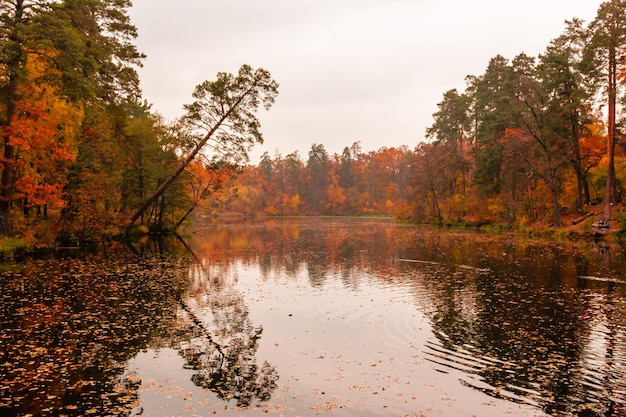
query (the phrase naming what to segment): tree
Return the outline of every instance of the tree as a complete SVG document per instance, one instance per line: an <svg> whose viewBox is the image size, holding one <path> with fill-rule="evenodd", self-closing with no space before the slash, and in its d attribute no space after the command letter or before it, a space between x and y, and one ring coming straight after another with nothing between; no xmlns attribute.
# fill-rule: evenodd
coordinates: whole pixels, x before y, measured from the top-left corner
<svg viewBox="0 0 626 417"><path fill-rule="evenodd" d="M328 160L329 162L328 154L323 145L321 144L313 144L309 152L309 157L306 164L307 176L307 193L309 206L314 213L319 213L323 205L323 198L325 197L327 182Z"/></svg>
<svg viewBox="0 0 626 417"><path fill-rule="evenodd" d="M16 104L16 113L11 124L7 129L10 140L8 144L15 153L15 159L12 163L15 177L13 201L17 202L21 201L24 213L28 217L29 208L37 207L44 212L46 218L48 205L59 207L64 206L63 189L67 181L66 175L69 167L76 157L76 141L83 116L80 108L59 96L58 88L39 79L43 72L51 71L37 58L28 60L28 82L21 85L18 91L20 98Z"/></svg>
<svg viewBox="0 0 626 417"><path fill-rule="evenodd" d="M424 143L416 147L413 164L417 167L414 171L413 186L414 195L412 199L413 203L413 218L418 221L433 220L439 221L443 220L440 205L438 199L438 187L436 180L442 178L434 175L435 165L432 160L438 158L439 151L444 147L437 147L432 144Z"/></svg>
<svg viewBox="0 0 626 417"><path fill-rule="evenodd" d="M563 169L569 162L567 153L562 151L569 145L568 136L569 128L567 122L570 116L565 112L565 108L560 91L562 86L554 81L554 72L549 64L537 68L534 58L521 54L512 61L512 84L514 85L515 97L511 102L511 110L518 122L507 131L508 140L522 140L525 135L534 146L521 152L515 152L515 156L524 159L527 175L539 175L548 190L553 211L553 219L555 227L561 227L561 209L559 201L560 186L563 174Z"/></svg>
<svg viewBox="0 0 626 417"><path fill-rule="evenodd" d="M468 77L468 87L466 93L470 99L474 138L473 154L475 161L474 179L482 194L491 197L499 194L501 187L501 167L503 158L501 142L507 128L512 127L510 108L510 101L514 94L511 90L510 79L510 67L507 59L499 55L491 59L484 75L477 77Z"/></svg>
<svg viewBox="0 0 626 417"><path fill-rule="evenodd" d="M267 180L271 180L272 174L273 169L271 157L270 157L268 152L267 151L263 153L263 154L260 161L259 166L261 169Z"/></svg>
<svg viewBox="0 0 626 417"><path fill-rule="evenodd" d="M617 139L617 122L618 73L626 63L624 59L626 44L626 0L611 0L601 4L594 20L590 25L591 37L587 51L587 69L596 79L601 80L608 105L607 114L607 157L608 161L606 185L604 203L604 221L608 223L611 216L611 204L618 201L615 174L615 147Z"/></svg>
<svg viewBox="0 0 626 417"><path fill-rule="evenodd" d="M459 94L455 88L445 93L442 101L438 105L438 111L433 114L434 123L426 132L426 137L432 139L453 144L459 148L459 152L463 153L464 144L473 140L471 130L472 124L469 97L465 94Z"/></svg>
<svg viewBox="0 0 626 417"><path fill-rule="evenodd" d="M434 123L426 132L426 137L435 141L435 145L444 147L449 151L447 169L450 177L451 190L462 209L456 211L459 216L463 214L465 202L467 198L467 190L469 183L469 175L472 165L469 159L470 144L473 145L470 99L467 94L459 94L455 88L445 93L443 99L438 105L439 110L433 115Z"/></svg>
<svg viewBox="0 0 626 417"><path fill-rule="evenodd" d="M199 163L194 163L189 167L189 171L192 175L195 181L191 182L190 188L193 189L191 193L193 198L192 204L180 219L176 223L174 228L180 227L197 206L201 204L209 194L214 194L223 188L226 181L235 175L235 167L230 167L223 164L216 164L206 165Z"/></svg>
<svg viewBox="0 0 626 417"><path fill-rule="evenodd" d="M66 95L76 100L91 100L96 99L108 105L125 101L137 101L140 97L139 80L135 68L141 65L144 55L131 43L137 36L136 27L131 24L127 11L131 6L131 0L65 0L54 5L53 11L46 19L46 24L52 28L53 34L47 34L57 54L53 61L62 68L62 81Z"/></svg>
<svg viewBox="0 0 626 417"><path fill-rule="evenodd" d="M354 174L352 168L353 157L349 147L344 147L341 157L340 172L340 182L341 186L345 189L351 188L354 184Z"/></svg>
<svg viewBox="0 0 626 417"><path fill-rule="evenodd" d="M572 167L576 175L576 208L580 210L590 202L589 186L580 143L593 117L591 113L591 97L585 76L582 71L583 54L585 46L588 42L588 35L581 20L575 19L566 22L566 27L564 32L550 43L545 52L541 54L538 68L547 87L554 91L551 102L553 106L562 110L564 124L567 128L568 141L565 148L568 153Z"/></svg>
<svg viewBox="0 0 626 417"><path fill-rule="evenodd" d="M181 121L194 131L195 140L190 151L177 168L131 216L129 227L168 189L192 161L202 152L214 161L220 160L236 164L248 160L248 151L254 143L262 143L262 135L260 131L260 123L255 115L260 105L269 110L278 93L278 84L271 79L269 72L263 69L253 70L249 65L243 65L236 76L224 72L218 73L216 81L206 81L196 87L193 94L196 101L185 106L187 112Z"/></svg>

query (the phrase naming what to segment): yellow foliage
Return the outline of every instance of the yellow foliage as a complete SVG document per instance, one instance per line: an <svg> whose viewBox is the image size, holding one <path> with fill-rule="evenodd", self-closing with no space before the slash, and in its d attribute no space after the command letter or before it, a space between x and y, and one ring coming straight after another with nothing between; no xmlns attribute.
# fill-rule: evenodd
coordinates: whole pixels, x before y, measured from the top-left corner
<svg viewBox="0 0 626 417"><path fill-rule="evenodd" d="M487 209L489 214L493 219L497 219L502 217L505 212L506 208L502 200L502 196L499 195L496 197L488 199L487 205Z"/></svg>

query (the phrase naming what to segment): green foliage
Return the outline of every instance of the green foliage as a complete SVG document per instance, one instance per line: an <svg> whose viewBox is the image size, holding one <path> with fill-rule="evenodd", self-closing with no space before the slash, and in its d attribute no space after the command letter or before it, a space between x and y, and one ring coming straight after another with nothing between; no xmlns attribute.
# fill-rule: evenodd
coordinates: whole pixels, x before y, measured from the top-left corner
<svg viewBox="0 0 626 417"><path fill-rule="evenodd" d="M31 246L28 242L24 240L19 238L7 237L0 237L0 258L5 259L23 253L31 248Z"/></svg>
<svg viewBox="0 0 626 417"><path fill-rule="evenodd" d="M616 218L619 225L619 232L623 234L626 233L626 212L621 211L617 213Z"/></svg>
<svg viewBox="0 0 626 417"><path fill-rule="evenodd" d="M235 164L248 161L248 152L255 143L263 143L263 138L260 130L261 126L256 114L260 107L270 110L278 94L278 83L273 80L267 70L260 68L255 70L248 65L242 65L236 75L223 72L218 73L215 81L206 81L196 86L192 95L195 101L184 106L186 113L182 120L188 125L194 138L193 156L202 150L209 159L226 161Z"/></svg>

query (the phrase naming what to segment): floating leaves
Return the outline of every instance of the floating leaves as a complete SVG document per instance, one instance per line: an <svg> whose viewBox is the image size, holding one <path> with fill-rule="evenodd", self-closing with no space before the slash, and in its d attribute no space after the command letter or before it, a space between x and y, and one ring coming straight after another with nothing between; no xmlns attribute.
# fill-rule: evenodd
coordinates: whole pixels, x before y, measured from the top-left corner
<svg viewBox="0 0 626 417"><path fill-rule="evenodd" d="M124 257L114 261L96 258L37 261L25 265L22 270L7 273L0 278L1 306L0 314L0 414L9 416L29 414L38 415L126 415L137 404L139 383L131 377L122 377L126 361L146 346L148 340L157 338L168 331L168 322L175 320L177 307L174 302L163 302L183 292L187 268L183 262L150 261Z"/></svg>

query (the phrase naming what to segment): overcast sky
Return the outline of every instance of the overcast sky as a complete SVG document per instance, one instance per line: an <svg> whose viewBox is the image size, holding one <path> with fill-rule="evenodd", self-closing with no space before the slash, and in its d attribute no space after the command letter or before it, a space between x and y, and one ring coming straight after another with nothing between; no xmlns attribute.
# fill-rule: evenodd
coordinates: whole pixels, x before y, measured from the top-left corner
<svg viewBox="0 0 626 417"><path fill-rule="evenodd" d="M283 156L297 150L306 162L312 143L323 144L329 154L342 152L344 147L360 140L363 151L405 145L412 148L424 139L425 130L432 124L432 116L446 91L453 88L464 90L466 75L483 75L490 59L499 54L511 59L521 52L534 56L543 52L550 41L562 33L565 20L577 17L589 23L595 16L601 0L185 0L134 0L130 15L140 34L135 44L148 56L139 72L144 97L170 122L183 114L182 106L192 101L191 94L195 86L205 80L213 80L219 71L236 73L242 64L265 68L280 85L277 101L269 112L263 110L259 113L265 144L256 146L250 161L256 164L264 150L274 157L276 150Z"/></svg>

